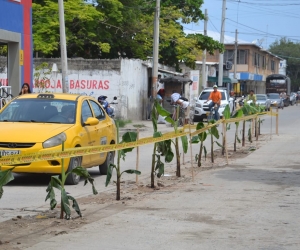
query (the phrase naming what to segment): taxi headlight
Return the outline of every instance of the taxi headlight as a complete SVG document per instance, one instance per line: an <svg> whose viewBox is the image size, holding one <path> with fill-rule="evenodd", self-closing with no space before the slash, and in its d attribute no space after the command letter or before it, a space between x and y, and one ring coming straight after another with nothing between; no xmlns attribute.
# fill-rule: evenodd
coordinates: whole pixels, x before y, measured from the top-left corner
<svg viewBox="0 0 300 250"><path fill-rule="evenodd" d="M62 142L65 142L67 138L65 133L63 133L65 132L61 133L49 139L44 142L43 143L43 148L48 148L57 146L62 144Z"/></svg>
<svg viewBox="0 0 300 250"><path fill-rule="evenodd" d="M202 108L202 105L198 103L197 102L195 106L199 108Z"/></svg>

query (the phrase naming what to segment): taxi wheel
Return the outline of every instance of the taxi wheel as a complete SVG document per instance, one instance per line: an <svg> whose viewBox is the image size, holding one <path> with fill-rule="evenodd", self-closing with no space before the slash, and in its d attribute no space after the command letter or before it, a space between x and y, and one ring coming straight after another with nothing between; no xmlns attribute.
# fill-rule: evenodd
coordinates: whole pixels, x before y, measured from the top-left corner
<svg viewBox="0 0 300 250"><path fill-rule="evenodd" d="M76 185L78 184L80 180L80 176L73 173L70 173L67 178L66 180L66 184L69 185ZM82 165L81 164L82 158L80 157L74 157L70 159L69 167L68 168L68 172L69 172L75 168Z"/></svg>
<svg viewBox="0 0 300 250"><path fill-rule="evenodd" d="M99 170L101 175L107 175L107 171L108 167L110 164L111 162L113 165L114 161L114 152L112 151L113 152L108 152L106 158L105 162L103 164L99 165Z"/></svg>

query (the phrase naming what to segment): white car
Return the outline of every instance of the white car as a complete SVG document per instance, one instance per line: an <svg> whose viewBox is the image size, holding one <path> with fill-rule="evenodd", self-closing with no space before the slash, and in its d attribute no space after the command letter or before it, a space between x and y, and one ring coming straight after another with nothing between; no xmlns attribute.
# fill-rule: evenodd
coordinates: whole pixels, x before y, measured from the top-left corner
<svg viewBox="0 0 300 250"><path fill-rule="evenodd" d="M194 121L196 122L203 121L203 119L207 119L207 115L210 111L208 106L211 101L207 101L209 102L205 103L213 89L211 86L210 88L206 88L202 91L197 99L195 104L194 117ZM234 110L234 102L233 98L229 97L228 93L226 88L219 87L218 90L221 94L222 96L221 105L218 111L221 118L222 116L223 118L223 113L225 108L227 104L229 104L231 115Z"/></svg>

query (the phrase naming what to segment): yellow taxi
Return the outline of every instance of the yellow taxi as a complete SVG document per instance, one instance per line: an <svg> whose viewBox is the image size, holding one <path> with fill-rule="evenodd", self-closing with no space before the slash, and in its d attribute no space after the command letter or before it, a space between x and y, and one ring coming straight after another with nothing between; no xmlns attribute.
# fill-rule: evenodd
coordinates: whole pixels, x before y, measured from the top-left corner
<svg viewBox="0 0 300 250"><path fill-rule="evenodd" d="M16 97L0 111L0 128L1 132L0 141L0 152L1 156L20 154L35 153L62 149L62 142L64 142L65 148L115 144L117 133L115 123L106 113L100 104L92 97L80 95L55 93L37 93L35 94L27 94ZM66 171L71 170L77 166L81 166L87 168L99 165L99 170L101 174L107 174L107 168L114 160L114 152L109 152L84 156L73 157L65 160ZM16 165L14 172L21 173L42 173L57 174L61 173L61 159L54 159L56 160L42 161ZM67 184L75 185L79 183L80 177L74 174L70 174L66 180ZM12 166L1 166L4 171Z"/></svg>

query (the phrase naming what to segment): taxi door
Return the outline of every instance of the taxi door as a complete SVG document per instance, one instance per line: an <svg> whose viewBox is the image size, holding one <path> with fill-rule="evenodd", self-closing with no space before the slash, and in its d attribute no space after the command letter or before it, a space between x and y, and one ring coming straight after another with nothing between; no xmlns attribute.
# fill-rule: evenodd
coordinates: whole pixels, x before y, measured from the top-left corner
<svg viewBox="0 0 300 250"><path fill-rule="evenodd" d="M84 147L89 146L93 146L95 143L96 130L96 126L82 126L82 129L80 134L81 138L81 145ZM89 117L93 117L93 114L90 106L87 100L85 100L82 102L81 111L81 123L83 124ZM87 167L92 166L91 161L91 155L84 155L82 159L82 165L83 167Z"/></svg>
<svg viewBox="0 0 300 250"><path fill-rule="evenodd" d="M97 127L95 135L95 145L106 145L110 143L110 139L109 137L111 133L111 127L109 126L112 126L110 119L106 119L107 114L105 112L100 106L98 103L92 100L89 100L90 103L94 113L94 117L98 119L99 121L100 122L96 125ZM105 161L107 153L98 153L100 154L95 154L91 155L91 163L92 161L95 165L99 165L101 164Z"/></svg>

